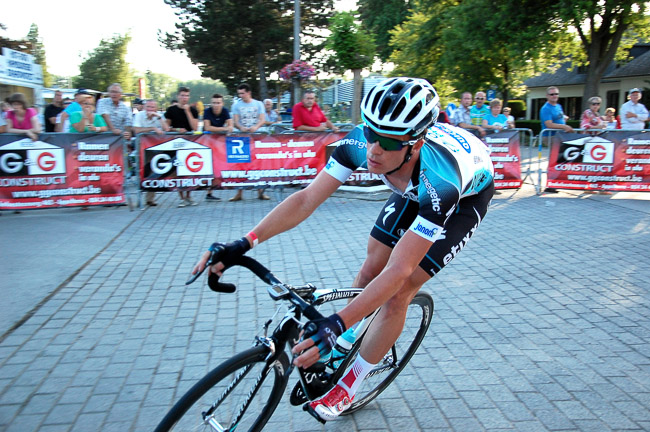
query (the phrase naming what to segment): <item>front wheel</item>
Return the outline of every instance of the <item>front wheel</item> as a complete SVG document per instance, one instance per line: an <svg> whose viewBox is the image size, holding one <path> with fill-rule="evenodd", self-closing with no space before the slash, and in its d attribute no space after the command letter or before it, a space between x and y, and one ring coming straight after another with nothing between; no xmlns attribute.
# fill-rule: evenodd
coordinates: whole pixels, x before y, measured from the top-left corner
<svg viewBox="0 0 650 432"><path fill-rule="evenodd" d="M429 327L433 315L434 307L433 299L428 293L418 292L409 305L406 316L404 327L399 337L391 349L366 377L355 395L355 401L348 410L344 411L341 415L347 415L359 410L364 407L385 390L405 367L420 345ZM354 362L361 343L354 346L356 351L342 367L346 367Z"/></svg>
<svg viewBox="0 0 650 432"><path fill-rule="evenodd" d="M267 346L259 345L234 356L211 371L191 388L171 409L155 430L156 432L177 431L212 431L216 430L229 431L260 431L268 421L282 398L286 384L285 373L290 364L286 352L282 352L276 360L270 364L265 360L269 353Z"/></svg>

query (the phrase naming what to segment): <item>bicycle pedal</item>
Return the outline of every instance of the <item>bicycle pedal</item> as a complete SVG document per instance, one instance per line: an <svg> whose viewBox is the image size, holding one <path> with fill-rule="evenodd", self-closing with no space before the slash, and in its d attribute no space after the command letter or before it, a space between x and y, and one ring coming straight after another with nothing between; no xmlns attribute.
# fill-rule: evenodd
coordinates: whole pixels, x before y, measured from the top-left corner
<svg viewBox="0 0 650 432"><path fill-rule="evenodd" d="M313 409L308 402L303 405L303 410L308 412L308 413L322 424L326 424L326 420L322 419Z"/></svg>
<svg viewBox="0 0 650 432"><path fill-rule="evenodd" d="M309 401L303 389L300 381L298 381L295 386L290 395L290 404L294 406L299 406Z"/></svg>

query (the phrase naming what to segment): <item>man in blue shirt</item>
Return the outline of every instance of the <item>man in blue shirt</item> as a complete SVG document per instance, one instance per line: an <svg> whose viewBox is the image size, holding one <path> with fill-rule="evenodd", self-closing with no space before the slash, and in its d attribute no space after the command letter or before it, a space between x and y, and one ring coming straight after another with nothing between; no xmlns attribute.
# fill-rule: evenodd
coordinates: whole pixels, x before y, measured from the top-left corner
<svg viewBox="0 0 650 432"><path fill-rule="evenodd" d="M543 129L558 129L567 132L572 132L574 131L572 127L566 124L566 120L568 117L564 114L562 106L558 103L559 97L559 91L557 87L552 86L547 88L546 95L547 101L540 110L540 118Z"/></svg>
<svg viewBox="0 0 650 432"><path fill-rule="evenodd" d="M568 118L564 113L562 106L558 103L559 97L559 88L552 86L547 88L546 93L547 102L542 107L540 110L540 120L542 124L542 129L556 129L568 132L574 132L573 128L565 123ZM557 190L553 188L546 188L544 192L551 193L557 193ZM549 137L556 132L552 132L548 135Z"/></svg>

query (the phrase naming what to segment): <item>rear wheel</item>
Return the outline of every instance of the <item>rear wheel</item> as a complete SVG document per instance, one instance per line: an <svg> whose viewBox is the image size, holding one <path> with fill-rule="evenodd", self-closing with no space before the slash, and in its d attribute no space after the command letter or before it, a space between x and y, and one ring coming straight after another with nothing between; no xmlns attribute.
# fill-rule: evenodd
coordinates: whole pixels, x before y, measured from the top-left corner
<svg viewBox="0 0 650 432"><path fill-rule="evenodd" d="M238 431L260 431L268 421L282 398L286 384L284 375L290 363L286 353L282 352L276 361L270 364L265 360L269 353L267 346L260 345L236 355L213 370L192 387L172 408L155 430L156 432L173 431L211 431L218 430L231 431L236 427Z"/></svg>
<svg viewBox="0 0 650 432"><path fill-rule="evenodd" d="M356 393L354 402L348 410L344 411L342 415L350 414L364 407L386 389L405 367L420 345L430 325L434 309L434 303L432 298L428 293L418 292L409 305L403 330L392 348L367 376ZM341 367L346 367L353 363L358 353L362 341L358 341L353 347L354 351Z"/></svg>

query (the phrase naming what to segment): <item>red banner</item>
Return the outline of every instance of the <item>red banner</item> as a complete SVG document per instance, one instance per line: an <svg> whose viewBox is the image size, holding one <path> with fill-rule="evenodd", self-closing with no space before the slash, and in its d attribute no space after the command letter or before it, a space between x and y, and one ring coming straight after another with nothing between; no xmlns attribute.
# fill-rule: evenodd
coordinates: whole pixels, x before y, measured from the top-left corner
<svg viewBox="0 0 650 432"><path fill-rule="evenodd" d="M177 190L182 189L248 187L266 187L280 185L297 185L311 182L323 168L326 162L326 146L341 138L344 134L305 133L307 134L256 135L221 135L213 134L191 135L140 135L140 176L141 188L145 190Z"/></svg>
<svg viewBox="0 0 650 432"><path fill-rule="evenodd" d="M123 203L125 199L124 194L123 150L121 138L111 134L42 134L37 142L19 135L1 134L0 139L0 209L7 210L65 207L113 204Z"/></svg>
<svg viewBox="0 0 650 432"><path fill-rule="evenodd" d="M521 169L520 140L518 131L505 131L497 133L491 134L481 139L491 150L491 159L494 165L495 173L495 188L499 189L520 188L522 184Z"/></svg>
<svg viewBox="0 0 650 432"><path fill-rule="evenodd" d="M547 187L569 189L619 191L650 191L650 136L646 133L630 131L609 131L594 135L589 135L574 133L558 133L552 138L547 176Z"/></svg>

